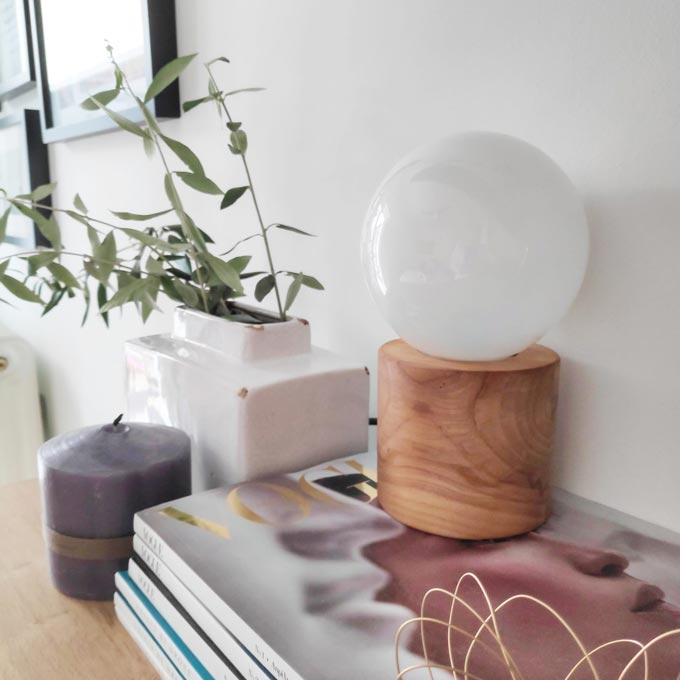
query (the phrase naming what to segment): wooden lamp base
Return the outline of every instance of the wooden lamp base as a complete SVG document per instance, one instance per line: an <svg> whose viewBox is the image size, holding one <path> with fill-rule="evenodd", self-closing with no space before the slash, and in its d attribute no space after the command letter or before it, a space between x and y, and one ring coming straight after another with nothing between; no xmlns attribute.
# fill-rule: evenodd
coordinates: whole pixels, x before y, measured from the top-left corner
<svg viewBox="0 0 680 680"><path fill-rule="evenodd" d="M401 340L394 340L380 347L378 378L378 496L383 509L402 523L429 533L463 539L487 539L511 536L532 530L544 522L550 513L550 474L559 378L559 354L537 344L518 354L503 360L486 362L463 362L440 359L423 354Z"/></svg>

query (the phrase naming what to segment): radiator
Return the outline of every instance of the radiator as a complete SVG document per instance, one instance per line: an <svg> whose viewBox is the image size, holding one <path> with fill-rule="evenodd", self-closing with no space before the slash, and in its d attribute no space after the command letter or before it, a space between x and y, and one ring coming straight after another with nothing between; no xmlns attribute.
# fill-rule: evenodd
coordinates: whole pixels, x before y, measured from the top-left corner
<svg viewBox="0 0 680 680"><path fill-rule="evenodd" d="M24 341L15 337L0 337L0 483L35 477L37 473L36 462L37 450L43 440L43 433L35 358L30 346Z"/></svg>

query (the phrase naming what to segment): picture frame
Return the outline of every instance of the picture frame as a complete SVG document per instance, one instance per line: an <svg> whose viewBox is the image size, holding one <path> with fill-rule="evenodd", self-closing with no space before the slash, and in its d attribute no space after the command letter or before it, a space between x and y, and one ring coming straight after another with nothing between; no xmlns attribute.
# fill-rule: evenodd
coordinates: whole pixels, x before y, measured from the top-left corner
<svg viewBox="0 0 680 680"><path fill-rule="evenodd" d="M175 6L174 0L118 0L114 3L96 3L89 0L70 0L68 13L58 0L30 0L32 33L41 111L42 140L47 144L117 129L116 125L103 111L85 111L80 106L81 102L96 92L111 89L114 81L113 70L106 47L109 41L117 60L130 79L139 96L143 96L145 90L162 66L177 57ZM148 104L158 118L174 118L180 115L179 84L174 82ZM142 115L128 94L122 94L108 107L135 122L142 122Z"/></svg>
<svg viewBox="0 0 680 680"><path fill-rule="evenodd" d="M29 0L0 0L0 26L2 30L0 34L0 100L19 95L35 86L35 71L32 44Z"/></svg>
<svg viewBox="0 0 680 680"><path fill-rule="evenodd" d="M0 116L0 188L5 189L10 196L29 193L38 186L50 183L48 151L41 137L40 114L38 110L27 109L14 113ZM12 211L9 218L5 243L28 248L51 245L29 217ZM51 205L51 198L47 197L41 201L46 205ZM49 210L41 210L45 217L49 217Z"/></svg>

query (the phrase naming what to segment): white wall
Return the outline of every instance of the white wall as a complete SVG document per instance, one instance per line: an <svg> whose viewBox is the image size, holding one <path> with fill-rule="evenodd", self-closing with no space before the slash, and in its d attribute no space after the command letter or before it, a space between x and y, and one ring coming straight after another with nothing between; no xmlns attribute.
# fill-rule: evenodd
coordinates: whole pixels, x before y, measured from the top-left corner
<svg viewBox="0 0 680 680"><path fill-rule="evenodd" d="M592 258L583 291L571 313L544 341L563 354L557 482L573 491L680 531L678 380L680 376L680 269L680 90L678 86L680 5L669 0L568 0L463 1L441 0L346 0L334 3L305 0L178 0L179 53L198 51L205 60L224 53L234 64L220 70L225 87L268 86L267 92L234 99L234 111L250 133L250 159L266 216L315 231L320 238L307 240L281 234L275 243L278 265L315 273L327 284L327 293L304 292L295 311L311 319L316 343L348 352L374 369L377 346L392 335L366 295L357 252L362 218L373 190L397 159L417 144L454 131L485 128L516 135L539 146L562 165L584 196L592 228ZM98 321L78 329L79 305L71 304L40 321L34 309L0 310L2 322L32 342L39 355L43 387L48 400L52 433L111 418L124 407L121 342L127 337L169 329L170 316L155 316L145 327L129 312L107 332ZM56 202L67 203L78 190L92 209L154 210L164 207L159 168L147 161L137 140L118 132L51 146L52 175L60 181ZM211 174L226 186L242 184L238 161L225 151L214 113L208 107L163 125L169 134L186 140L200 152ZM225 244L254 227L245 203L225 215L218 212L214 200L191 198L192 213ZM205 93L204 71L197 63L181 79L183 99Z"/></svg>

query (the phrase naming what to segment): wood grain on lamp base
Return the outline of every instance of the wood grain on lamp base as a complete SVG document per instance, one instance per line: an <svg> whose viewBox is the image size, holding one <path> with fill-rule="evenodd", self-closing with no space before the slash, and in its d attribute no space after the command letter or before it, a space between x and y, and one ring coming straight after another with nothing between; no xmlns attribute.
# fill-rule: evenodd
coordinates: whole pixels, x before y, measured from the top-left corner
<svg viewBox="0 0 680 680"><path fill-rule="evenodd" d="M559 356L548 348L537 345L504 360L487 362L463 362L440 359L420 353L402 340L394 340L380 347L378 378L378 495L382 507L396 519L407 525L433 534L464 539L484 539L506 537L532 530L544 522L550 511L550 473L559 377Z"/></svg>

